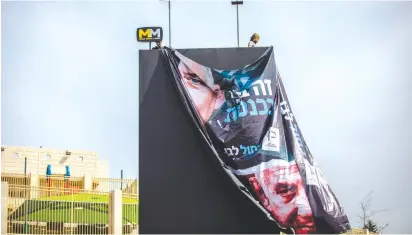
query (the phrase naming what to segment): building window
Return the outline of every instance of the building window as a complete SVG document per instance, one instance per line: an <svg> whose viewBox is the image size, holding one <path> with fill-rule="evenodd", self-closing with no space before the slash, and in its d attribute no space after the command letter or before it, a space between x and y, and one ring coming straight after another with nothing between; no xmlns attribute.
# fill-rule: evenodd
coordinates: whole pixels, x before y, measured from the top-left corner
<svg viewBox="0 0 412 235"><path fill-rule="evenodd" d="M51 155L47 153L47 155L46 153L43 157L43 160L51 160Z"/></svg>
<svg viewBox="0 0 412 235"><path fill-rule="evenodd" d="M18 153L13 153L12 158L17 159L15 158L19 158L19 157Z"/></svg>
<svg viewBox="0 0 412 235"><path fill-rule="evenodd" d="M83 161L84 159L84 157L83 156L79 156L78 159L78 161Z"/></svg>

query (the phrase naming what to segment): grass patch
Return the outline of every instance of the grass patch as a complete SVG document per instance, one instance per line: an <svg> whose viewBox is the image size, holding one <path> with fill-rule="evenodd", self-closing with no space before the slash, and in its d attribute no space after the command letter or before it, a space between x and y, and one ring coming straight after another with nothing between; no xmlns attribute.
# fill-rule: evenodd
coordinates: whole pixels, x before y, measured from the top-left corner
<svg viewBox="0 0 412 235"><path fill-rule="evenodd" d="M45 197L29 200L22 204L11 216L10 220L16 220L23 221L26 219L29 221L56 222L90 224L108 224L108 208L109 196L107 195L84 193L79 193L77 194L73 194L57 196ZM138 224L138 198L122 197L122 216L124 224L129 223ZM24 214L28 211L27 216Z"/></svg>
<svg viewBox="0 0 412 235"><path fill-rule="evenodd" d="M57 209L49 208L41 210L31 213L27 215L27 221L60 222L69 223L92 224L108 224L108 212L101 211L97 211L93 209L77 207L79 208L67 209L63 208ZM138 220L137 205L133 206L129 205L123 205L123 224L132 223L137 224ZM25 220L25 216L20 217L15 220L23 221Z"/></svg>

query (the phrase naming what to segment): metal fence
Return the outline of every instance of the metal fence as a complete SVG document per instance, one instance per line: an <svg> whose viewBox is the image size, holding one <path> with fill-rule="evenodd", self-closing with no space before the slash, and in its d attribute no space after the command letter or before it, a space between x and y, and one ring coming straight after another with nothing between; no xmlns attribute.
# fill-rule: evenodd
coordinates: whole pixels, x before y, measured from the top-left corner
<svg viewBox="0 0 412 235"><path fill-rule="evenodd" d="M83 177L74 177L54 176L49 176L41 175L43 176L39 176L39 187L56 188L56 189L63 188L76 190L80 190L84 189L84 181Z"/></svg>
<svg viewBox="0 0 412 235"><path fill-rule="evenodd" d="M1 181L6 182L10 185L12 185L52 188L59 189L63 188L67 189L80 190L89 190L103 192L109 192L113 190L120 189L123 193L132 194L138 194L138 187L136 179L127 179L105 178L94 178L90 177L90 188L85 188L86 184L85 183L86 180L85 177L77 177L69 176L71 177L59 176L48 176L44 175L36 176L29 174L13 174L1 173ZM18 194L21 192L15 192Z"/></svg>
<svg viewBox="0 0 412 235"><path fill-rule="evenodd" d="M2 182L6 182L10 185L14 185L27 186L31 184L31 179L30 175L20 174L12 174L2 173L1 176L1 180ZM26 192L20 188L14 188L11 190L9 190L9 195L12 195L12 197L23 198L26 196Z"/></svg>
<svg viewBox="0 0 412 235"><path fill-rule="evenodd" d="M124 179L96 178L91 178L92 190L84 190L85 182L84 177L43 176L8 174L2 173L2 182L8 182L7 215L7 234L108 234L109 216L109 195L112 190L122 190L122 198L118 205L122 207L122 220L123 234L138 234L138 188L136 180Z"/></svg>
<svg viewBox="0 0 412 235"><path fill-rule="evenodd" d="M109 192L88 191L84 190L76 191L73 189L58 189L31 187L10 185L7 203L8 216L7 221L7 234L108 234ZM138 214L138 199L137 195L122 194L122 210L123 234L137 234ZM14 197L12 191L20 191L24 192L24 197Z"/></svg>
<svg viewBox="0 0 412 235"><path fill-rule="evenodd" d="M123 193L122 200L122 210L123 218L122 222L123 228L123 234L138 234L138 208L139 204L137 195L131 194L127 194Z"/></svg>
<svg viewBox="0 0 412 235"><path fill-rule="evenodd" d="M127 191L129 194L132 193L137 194L136 187L132 187L136 184L136 180L130 179L124 179L104 178L93 178L93 180L94 190L106 192L114 190L119 189L123 191Z"/></svg>
<svg viewBox="0 0 412 235"><path fill-rule="evenodd" d="M11 185L10 184L7 204L8 210L8 228L7 232L11 234L103 234L107 234L108 214L108 193L83 191L75 193L73 189L63 189L39 188ZM25 193L23 197L13 197L12 191L21 191Z"/></svg>
<svg viewBox="0 0 412 235"><path fill-rule="evenodd" d="M376 234L376 233L368 231L367 229L355 228L352 229L352 230L346 233L343 234Z"/></svg>

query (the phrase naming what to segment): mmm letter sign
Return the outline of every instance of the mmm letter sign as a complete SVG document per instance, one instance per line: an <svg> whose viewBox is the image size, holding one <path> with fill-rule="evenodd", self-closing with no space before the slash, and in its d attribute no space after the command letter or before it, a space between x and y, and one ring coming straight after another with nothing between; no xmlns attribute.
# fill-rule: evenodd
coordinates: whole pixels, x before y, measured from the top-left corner
<svg viewBox="0 0 412 235"><path fill-rule="evenodd" d="M141 28L137 28L136 37L137 35L137 41L140 42L155 42L163 39L163 29L160 27L143 27Z"/></svg>

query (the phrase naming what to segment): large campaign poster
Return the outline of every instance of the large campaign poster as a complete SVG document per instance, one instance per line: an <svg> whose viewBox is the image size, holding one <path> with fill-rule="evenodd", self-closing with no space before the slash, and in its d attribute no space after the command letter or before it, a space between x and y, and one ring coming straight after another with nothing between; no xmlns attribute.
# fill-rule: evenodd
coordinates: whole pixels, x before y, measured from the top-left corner
<svg viewBox="0 0 412 235"><path fill-rule="evenodd" d="M294 116L274 60L273 48L271 46L264 54L253 63L241 68L229 70L220 70L206 67L171 49L162 50L162 55L168 63L170 73L184 104L203 135L220 159L260 203L281 228L291 228L296 234L323 233L342 233L350 230L350 225L347 217L330 187L317 166L303 137Z"/></svg>

